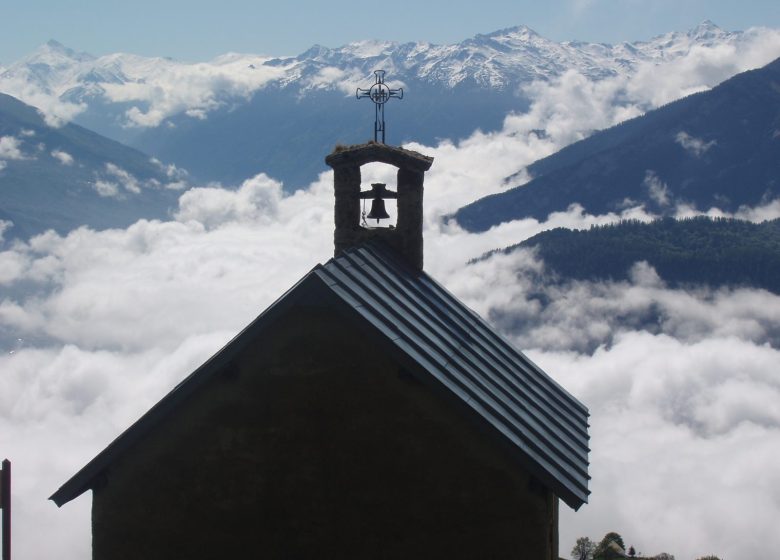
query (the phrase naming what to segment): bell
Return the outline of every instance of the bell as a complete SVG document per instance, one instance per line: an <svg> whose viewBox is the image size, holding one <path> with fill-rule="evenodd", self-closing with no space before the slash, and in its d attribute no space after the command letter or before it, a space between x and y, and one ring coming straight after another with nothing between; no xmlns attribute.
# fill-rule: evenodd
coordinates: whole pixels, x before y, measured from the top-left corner
<svg viewBox="0 0 780 560"><path fill-rule="evenodd" d="M364 200L370 198L372 199L371 209L369 214L364 218L371 219L376 219L378 224L380 219L388 219L390 217L386 210L384 200L388 198L397 198L397 193L386 189L385 183L372 183L372 189L369 191L360 191L360 198Z"/></svg>
<svg viewBox="0 0 780 560"><path fill-rule="evenodd" d="M380 198L374 198L372 201L371 208L367 218L372 219L376 219L378 224L380 219L387 219L390 217L387 213L385 208L384 199Z"/></svg>

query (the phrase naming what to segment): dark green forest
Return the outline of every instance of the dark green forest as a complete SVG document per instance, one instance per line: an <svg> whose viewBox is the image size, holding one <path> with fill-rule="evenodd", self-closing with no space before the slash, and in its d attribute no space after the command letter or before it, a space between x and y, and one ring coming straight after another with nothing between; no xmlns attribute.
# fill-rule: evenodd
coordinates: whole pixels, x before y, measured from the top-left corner
<svg viewBox="0 0 780 560"><path fill-rule="evenodd" d="M558 228L544 232L503 250L508 253L520 247L537 249L549 272L560 280L575 279L588 280L626 280L633 264L639 261L647 261L668 285L677 287L694 284L702 284L714 287L728 286L732 287L745 286L761 288L780 294L780 219L758 223L722 218L695 217L681 220L666 218L649 223L626 221L604 226L594 226L587 230L573 230Z"/></svg>

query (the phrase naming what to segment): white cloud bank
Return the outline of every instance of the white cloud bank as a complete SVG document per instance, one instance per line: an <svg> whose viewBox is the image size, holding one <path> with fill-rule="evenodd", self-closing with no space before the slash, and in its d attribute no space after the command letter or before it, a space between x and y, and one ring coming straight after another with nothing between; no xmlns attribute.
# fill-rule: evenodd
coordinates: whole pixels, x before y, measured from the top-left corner
<svg viewBox="0 0 780 560"><path fill-rule="evenodd" d="M128 124L142 127L157 126L167 117L182 112L192 117L204 119L208 112L222 106L232 98L247 98L251 93L283 75L285 68L263 65L267 58L247 55L230 54L219 57L208 63L185 64L165 59L147 59L130 55L110 55L116 58L115 64L121 64L123 72L129 79L123 82L101 84L105 98L113 102L139 103L126 111Z"/></svg>
<svg viewBox="0 0 780 560"><path fill-rule="evenodd" d="M474 235L443 225L426 227L426 270L523 347L535 361L590 407L592 414L592 502L576 514L564 513L562 544L564 551L575 536L618 530L644 551L669 550L684 558L715 551L732 559L750 558L754 550L739 543L740 527L728 525L740 506L761 547L780 545L763 520L780 516L780 506L767 498L780 466L780 417L775 398L780 391L773 364L780 363L780 297L756 290L667 290L650 269L638 266L630 282L542 286L533 278L545 266L528 252L500 255L465 267L464 261L490 248L549 227L595 223L615 218L586 216L576 208L540 224L532 220L508 224L488 234ZM0 306L0 328L10 352L0 356L0 442L17 467L16 547L21 555L77 558L89 552L88 496L60 511L45 501L53 490L314 265L327 259L332 251L332 195L328 173L308 190L283 198L279 184L260 174L233 192L210 188L185 193L175 222L141 221L125 230L76 230L65 236L48 233L1 251L4 293ZM433 201L446 190L448 172L433 172L425 190ZM43 523L54 537L43 542L35 536ZM552 303L541 305L539 294L544 293ZM684 532L674 521L687 518Z"/></svg>
<svg viewBox="0 0 780 560"><path fill-rule="evenodd" d="M411 146L437 158L426 178L426 270L510 337L556 379L591 408L593 499L576 514L563 507L561 550L565 554L579 535L597 538L614 529L646 554L666 550L686 559L713 552L733 560L749 559L780 546L773 522L780 517L780 417L776 371L780 358L780 297L760 290L668 290L647 265L637 265L629 282L540 285L544 264L525 250L466 265L469 259L552 227L582 227L616 220L619 215L589 216L575 205L541 223L531 219L502 224L483 234L469 234L439 218L476 198L503 189L503 178L583 134L643 110L640 97L624 97L637 88L631 83L605 88L569 74L554 83L539 85L530 113L508 117L505 130L435 147ZM45 499L134 420L318 262L332 255L332 176L326 173L306 190L285 197L275 180L260 173L232 192L209 186L185 192L172 221L140 221L128 228L96 232L83 227L62 236L50 232L26 241L3 240L0 248L0 372L0 447L15 463L15 548L19 557L76 559L89 556L89 496L58 510ZM660 70L641 99L662 99L693 87L690 76L708 76L736 63L725 52L716 72L711 57L696 53L704 69L693 64L684 78ZM364 168L364 182L394 182L394 170L375 164ZM780 217L780 204L771 202L761 209L743 209L743 216ZM131 193L121 168L106 169L106 180ZM628 208L621 216L650 219L642 208Z"/></svg>

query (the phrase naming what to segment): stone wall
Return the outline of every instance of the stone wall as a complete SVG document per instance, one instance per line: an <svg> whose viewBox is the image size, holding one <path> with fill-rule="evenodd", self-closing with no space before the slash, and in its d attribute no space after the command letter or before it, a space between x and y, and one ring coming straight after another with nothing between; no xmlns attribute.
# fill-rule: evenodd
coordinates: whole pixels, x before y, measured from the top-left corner
<svg viewBox="0 0 780 560"><path fill-rule="evenodd" d="M557 498L522 471L503 449L438 391L404 371L359 330L332 311L318 308L297 308L240 356L224 374L205 385L152 433L117 460L93 493L93 555L97 560L265 558L476 558L540 560L557 559Z"/></svg>

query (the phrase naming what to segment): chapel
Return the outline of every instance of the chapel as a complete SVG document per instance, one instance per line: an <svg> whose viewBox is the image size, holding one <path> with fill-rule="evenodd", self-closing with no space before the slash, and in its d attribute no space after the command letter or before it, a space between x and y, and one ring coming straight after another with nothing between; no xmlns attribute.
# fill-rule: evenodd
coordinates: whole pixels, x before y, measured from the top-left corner
<svg viewBox="0 0 780 560"><path fill-rule="evenodd" d="M263 558L406 559L465 558L558 560L559 501L576 510L588 500L588 409L423 270L423 183L434 159L410 150L371 142L336 148L325 160L334 172L334 258L312 268L231 341L186 378L50 496L59 507L91 489L93 556L95 560ZM398 168L396 185L361 185L361 166L375 161ZM386 219L385 203L396 202L397 220L393 227L372 226L366 219ZM366 217L361 209L369 200L373 208Z"/></svg>

